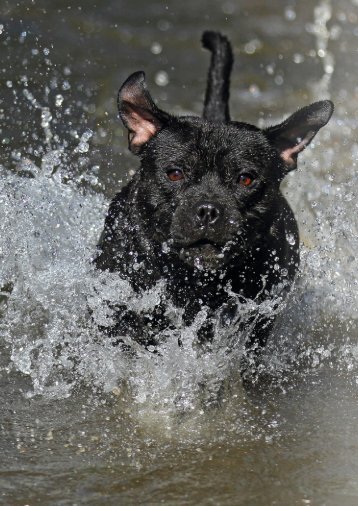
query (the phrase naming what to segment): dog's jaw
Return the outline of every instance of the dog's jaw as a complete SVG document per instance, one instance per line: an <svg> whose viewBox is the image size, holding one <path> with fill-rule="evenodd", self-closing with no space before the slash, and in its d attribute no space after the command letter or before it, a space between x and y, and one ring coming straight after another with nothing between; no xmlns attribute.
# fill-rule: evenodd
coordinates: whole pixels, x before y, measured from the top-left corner
<svg viewBox="0 0 358 506"><path fill-rule="evenodd" d="M234 256L245 256L244 248L242 246L242 242L238 240L239 236L236 240L232 239L222 243L215 242L209 239L203 238L191 243L184 244L179 242L171 241L170 253L178 258L180 262L184 263L186 266L195 270L208 271L218 271L224 269L227 264L232 260Z"/></svg>
<svg viewBox="0 0 358 506"><path fill-rule="evenodd" d="M224 248L221 246L208 241L202 240L194 243L188 246L180 248L179 253L179 258L189 266L201 270L216 270L221 267L225 262L225 257Z"/></svg>

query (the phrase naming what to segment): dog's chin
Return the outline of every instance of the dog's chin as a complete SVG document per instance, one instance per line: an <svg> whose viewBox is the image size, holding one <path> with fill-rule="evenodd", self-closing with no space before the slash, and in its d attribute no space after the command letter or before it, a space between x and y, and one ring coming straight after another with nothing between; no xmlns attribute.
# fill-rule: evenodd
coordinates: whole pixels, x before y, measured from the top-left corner
<svg viewBox="0 0 358 506"><path fill-rule="evenodd" d="M188 266L201 270L217 270L224 266L227 261L228 254L223 246L204 240L188 245L184 246L179 249L179 258Z"/></svg>

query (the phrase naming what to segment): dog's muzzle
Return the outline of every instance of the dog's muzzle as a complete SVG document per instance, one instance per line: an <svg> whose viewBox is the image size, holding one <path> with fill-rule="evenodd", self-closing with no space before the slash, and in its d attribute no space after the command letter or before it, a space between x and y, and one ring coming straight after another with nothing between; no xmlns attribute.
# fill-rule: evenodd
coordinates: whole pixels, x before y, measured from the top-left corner
<svg viewBox="0 0 358 506"><path fill-rule="evenodd" d="M189 266L201 269L216 270L223 266L229 260L233 245L236 241L239 222L238 215L234 213L230 213L217 199L202 199L189 206L182 205L178 208L173 220L171 229L172 249L179 257L184 262Z"/></svg>

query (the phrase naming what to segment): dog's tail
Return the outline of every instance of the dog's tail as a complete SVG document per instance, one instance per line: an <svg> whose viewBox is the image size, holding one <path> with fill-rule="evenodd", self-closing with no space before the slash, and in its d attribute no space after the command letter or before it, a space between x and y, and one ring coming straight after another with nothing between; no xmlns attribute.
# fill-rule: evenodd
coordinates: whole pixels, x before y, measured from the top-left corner
<svg viewBox="0 0 358 506"><path fill-rule="evenodd" d="M203 114L204 119L216 122L222 122L226 123L230 121L229 107L228 103L229 99L229 93L230 77L233 61L233 57L231 45L227 38L218 32L208 31L204 31L202 38L202 43L205 48L211 51L211 60L208 75Z"/></svg>

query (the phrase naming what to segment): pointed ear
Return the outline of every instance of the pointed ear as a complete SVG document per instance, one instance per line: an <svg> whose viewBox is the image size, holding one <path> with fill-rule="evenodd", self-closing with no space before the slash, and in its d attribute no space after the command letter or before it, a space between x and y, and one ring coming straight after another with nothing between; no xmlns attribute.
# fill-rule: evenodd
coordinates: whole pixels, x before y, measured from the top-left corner
<svg viewBox="0 0 358 506"><path fill-rule="evenodd" d="M159 110L154 103L147 89L144 72L139 71L131 75L125 82L119 90L117 103L120 116L125 126L128 130L129 148L133 153L139 153L141 149L162 127L169 117L165 112Z"/></svg>
<svg viewBox="0 0 358 506"><path fill-rule="evenodd" d="M314 103L299 110L280 124L269 128L264 131L270 141L279 151L288 171L295 169L297 165L297 156L312 140L321 127L327 124L333 112L334 107L332 101L325 100Z"/></svg>

